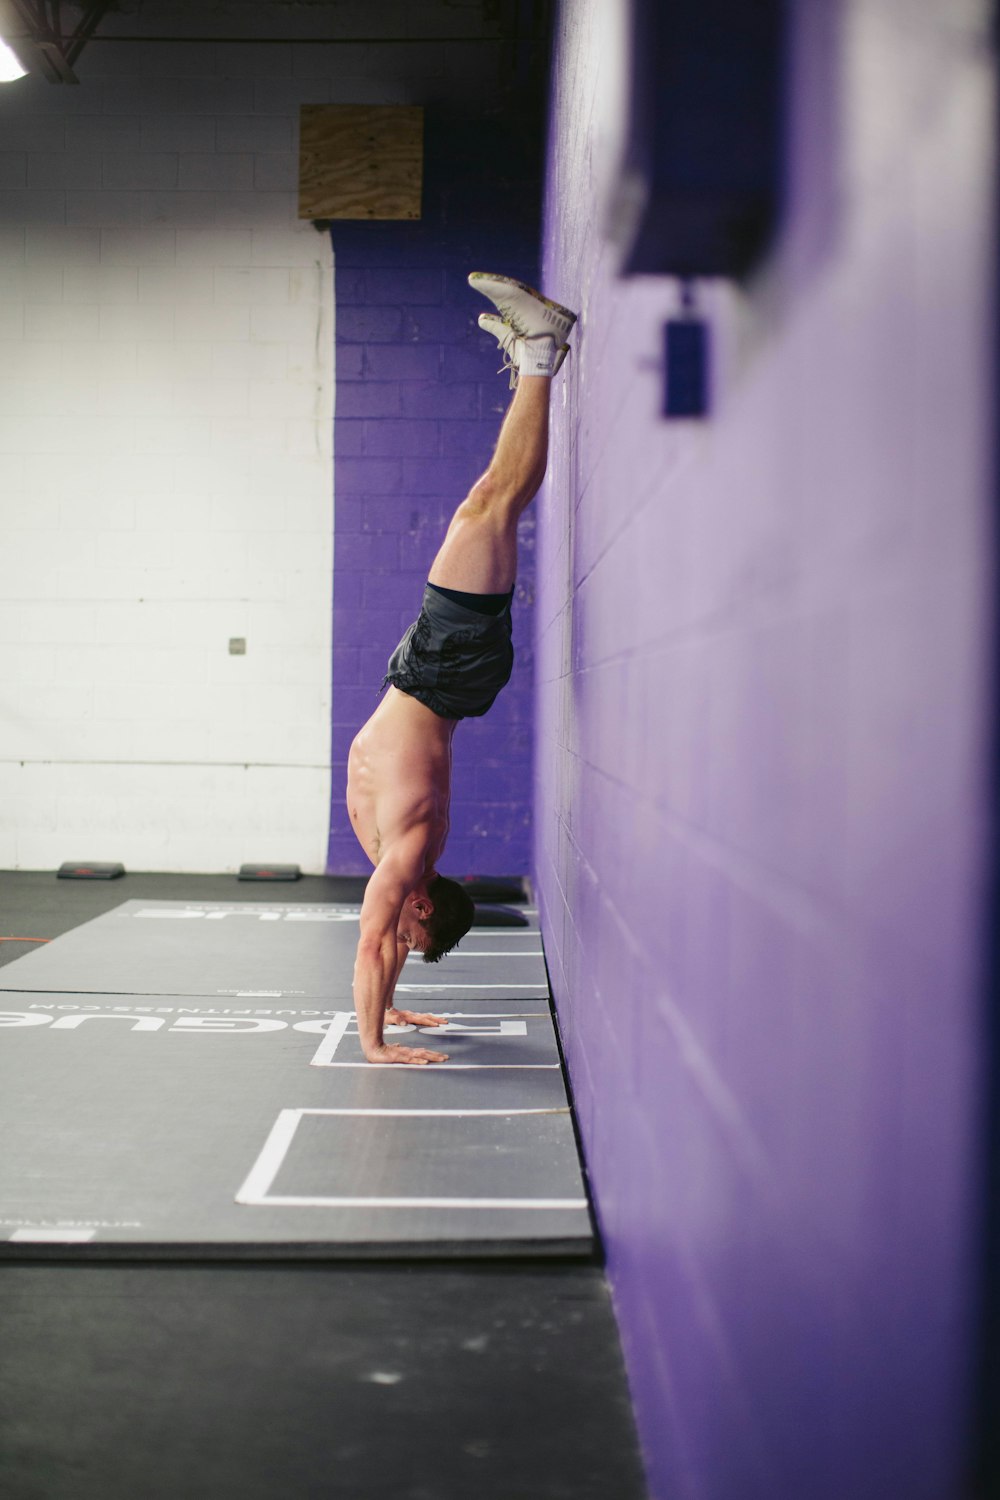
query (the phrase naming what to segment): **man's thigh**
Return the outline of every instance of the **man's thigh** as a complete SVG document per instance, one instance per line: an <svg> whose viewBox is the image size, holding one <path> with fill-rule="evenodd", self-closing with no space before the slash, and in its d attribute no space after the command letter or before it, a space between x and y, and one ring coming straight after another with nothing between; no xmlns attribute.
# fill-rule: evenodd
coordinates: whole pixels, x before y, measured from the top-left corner
<svg viewBox="0 0 1000 1500"><path fill-rule="evenodd" d="M515 581L517 562L517 529L515 516L498 508L480 508L467 499L457 509L428 575L429 581L440 586L473 593L499 593L508 591Z"/></svg>

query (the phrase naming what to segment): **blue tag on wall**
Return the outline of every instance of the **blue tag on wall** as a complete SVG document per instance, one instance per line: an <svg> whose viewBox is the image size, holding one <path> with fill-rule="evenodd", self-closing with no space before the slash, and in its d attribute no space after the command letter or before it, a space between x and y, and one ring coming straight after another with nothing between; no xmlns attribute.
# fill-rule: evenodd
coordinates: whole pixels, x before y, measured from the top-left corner
<svg viewBox="0 0 1000 1500"><path fill-rule="evenodd" d="M663 413L668 418L698 418L707 415L708 397L708 324L697 318L669 319L665 325L665 348L666 374Z"/></svg>

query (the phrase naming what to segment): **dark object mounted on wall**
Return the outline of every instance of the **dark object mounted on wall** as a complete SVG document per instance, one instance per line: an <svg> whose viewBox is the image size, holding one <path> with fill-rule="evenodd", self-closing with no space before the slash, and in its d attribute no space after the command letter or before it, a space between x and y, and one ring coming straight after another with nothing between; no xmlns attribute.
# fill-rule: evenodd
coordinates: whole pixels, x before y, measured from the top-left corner
<svg viewBox="0 0 1000 1500"><path fill-rule="evenodd" d="M622 39L622 76L604 128L609 142L605 234L621 248L620 272L735 277L748 273L766 248L776 223L781 199L785 21L785 0L621 0L628 17L628 37Z"/></svg>
<svg viewBox="0 0 1000 1500"><path fill-rule="evenodd" d="M492 904L482 905L476 904L472 927L526 927L530 925L527 917L513 908L505 906Z"/></svg>
<svg viewBox="0 0 1000 1500"><path fill-rule="evenodd" d="M664 327L666 376L663 415L672 418L699 418L708 415L708 324L694 316L668 320Z"/></svg>
<svg viewBox="0 0 1000 1500"><path fill-rule="evenodd" d="M703 418L709 414L709 365L710 331L709 324L699 316L695 283L685 280L681 286L680 315L667 320L664 326L664 395L662 412L665 417L675 419Z"/></svg>
<svg viewBox="0 0 1000 1500"><path fill-rule="evenodd" d="M517 902L524 902L528 899L524 880L520 877L512 877L472 875L458 878L458 882L474 902L510 901Z"/></svg>

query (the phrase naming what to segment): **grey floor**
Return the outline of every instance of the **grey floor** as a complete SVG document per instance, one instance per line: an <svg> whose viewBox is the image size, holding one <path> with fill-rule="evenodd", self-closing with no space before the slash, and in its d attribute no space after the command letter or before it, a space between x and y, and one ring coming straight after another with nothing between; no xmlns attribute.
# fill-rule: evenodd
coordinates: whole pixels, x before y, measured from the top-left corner
<svg viewBox="0 0 1000 1500"><path fill-rule="evenodd" d="M0 1270L0 1492L6 1500L134 1500L283 1497L341 1500L643 1500L644 1488L617 1335L603 1272L598 1264L519 1259L472 1262L285 1264L87 1264L8 1262ZM0 874L0 938L0 964L31 951L27 938L53 938L127 899L336 901L355 898L357 884L317 879L263 888L224 877L132 875L112 883L57 881L52 874Z"/></svg>

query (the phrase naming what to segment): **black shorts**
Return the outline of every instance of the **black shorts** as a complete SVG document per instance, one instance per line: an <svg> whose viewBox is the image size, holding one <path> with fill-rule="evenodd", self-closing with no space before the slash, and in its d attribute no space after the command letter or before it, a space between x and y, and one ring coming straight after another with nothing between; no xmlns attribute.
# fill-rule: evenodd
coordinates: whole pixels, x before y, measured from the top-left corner
<svg viewBox="0 0 1000 1500"><path fill-rule="evenodd" d="M389 684L417 699L441 717L453 719L485 715L511 675L514 661L510 599L499 615L482 614L440 594L427 585L417 620L410 626L390 658L383 688Z"/></svg>

